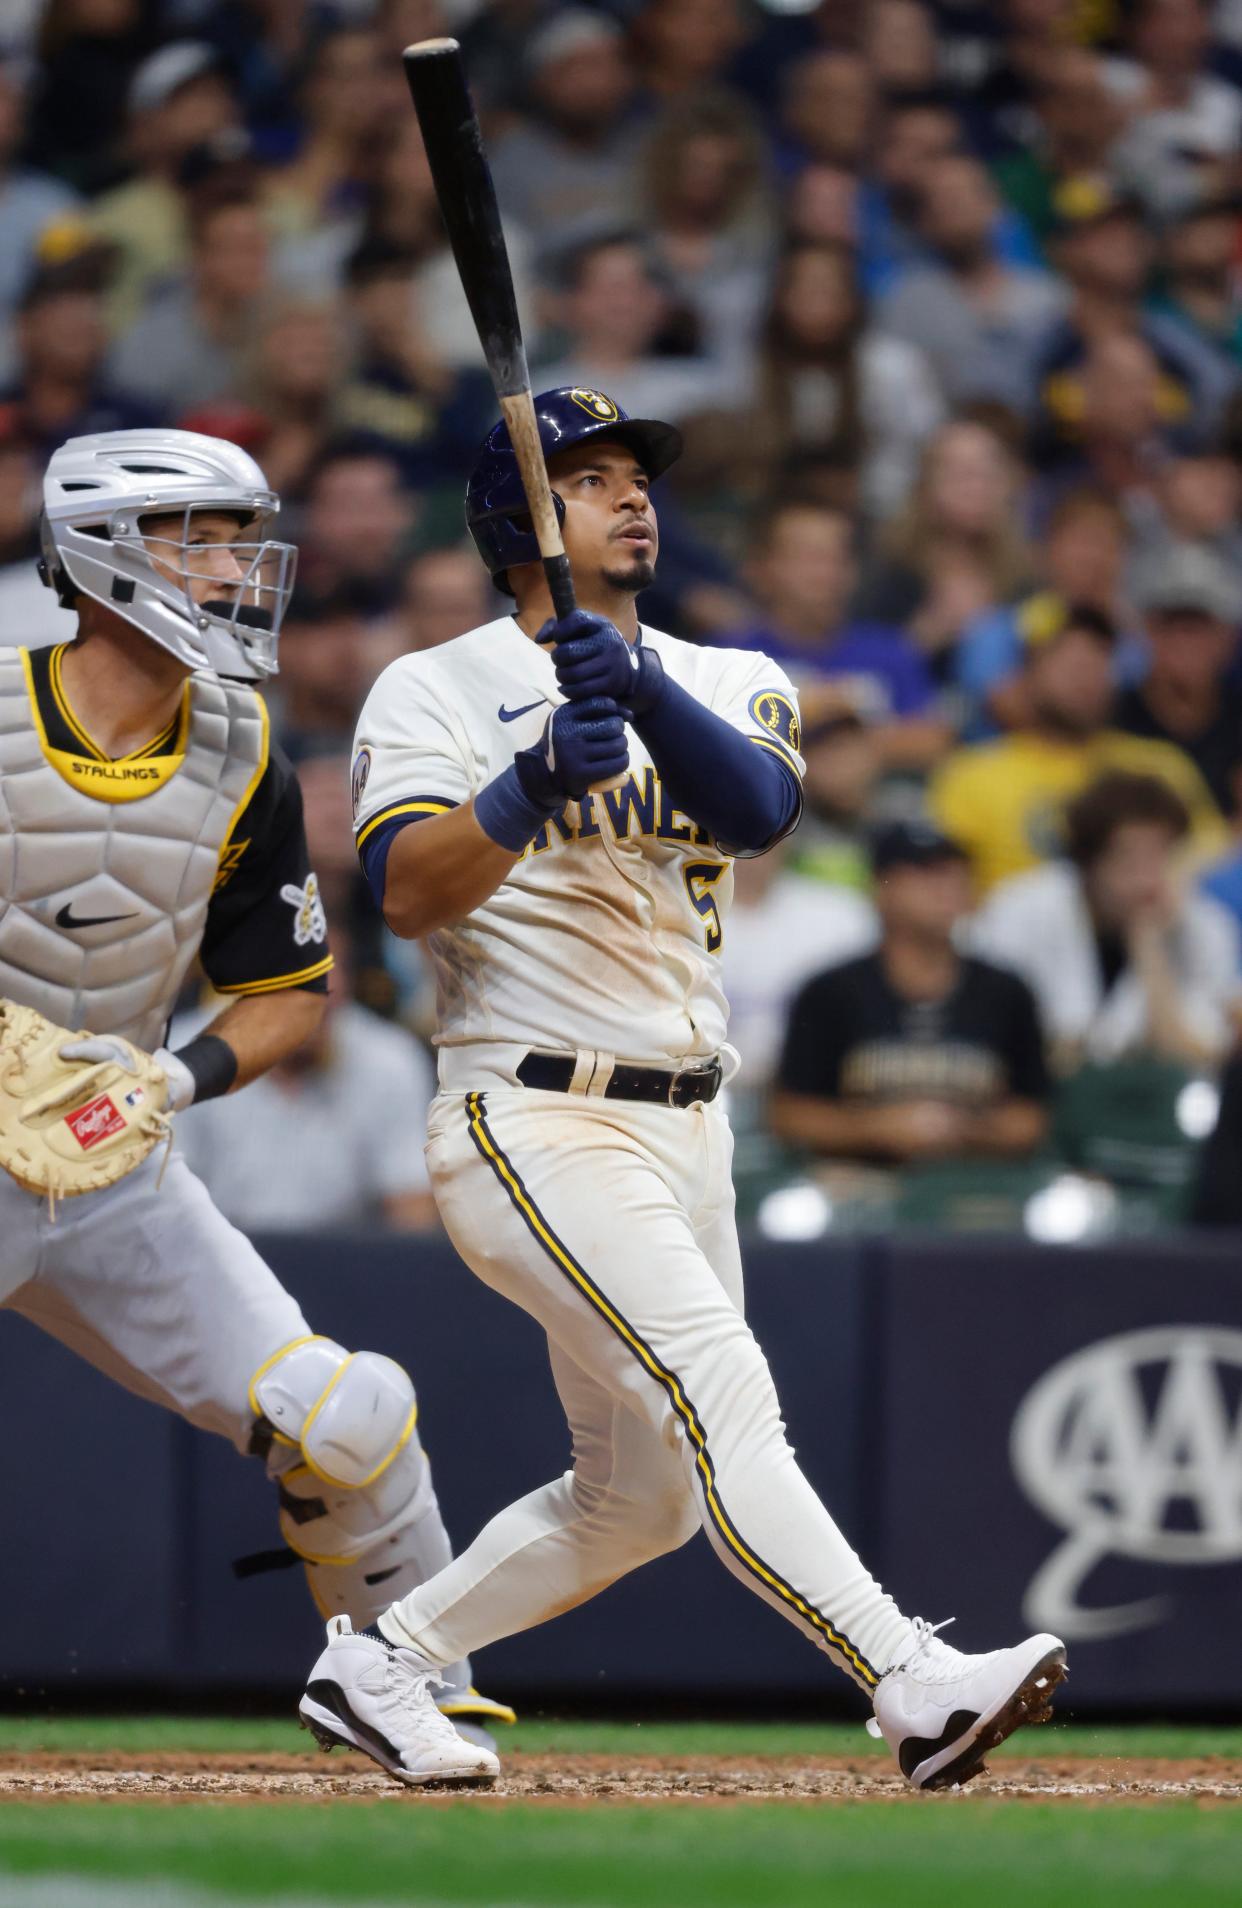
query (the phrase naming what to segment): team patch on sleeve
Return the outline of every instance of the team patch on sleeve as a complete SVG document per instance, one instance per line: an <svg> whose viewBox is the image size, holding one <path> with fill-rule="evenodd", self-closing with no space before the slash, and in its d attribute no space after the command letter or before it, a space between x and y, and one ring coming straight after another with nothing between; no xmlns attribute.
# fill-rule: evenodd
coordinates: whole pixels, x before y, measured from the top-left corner
<svg viewBox="0 0 1242 1908"><path fill-rule="evenodd" d="M795 754L800 754L801 734L798 713L789 698L782 691L762 690L753 695L748 705L749 713L753 720L776 741L784 743Z"/></svg>
<svg viewBox="0 0 1242 1908"><path fill-rule="evenodd" d="M352 766L351 781L352 813L356 823L361 809L363 795L369 779L372 762L372 754L369 747L364 744L359 747Z"/></svg>

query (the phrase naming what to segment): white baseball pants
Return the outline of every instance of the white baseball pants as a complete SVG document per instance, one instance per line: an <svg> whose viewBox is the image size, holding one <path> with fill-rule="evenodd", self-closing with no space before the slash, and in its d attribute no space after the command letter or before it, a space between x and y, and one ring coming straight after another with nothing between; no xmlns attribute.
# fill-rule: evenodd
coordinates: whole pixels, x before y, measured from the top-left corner
<svg viewBox="0 0 1242 1908"><path fill-rule="evenodd" d="M432 1106L427 1157L439 1208L454 1245L476 1275L538 1319L548 1334L554 1376L572 1433L573 1468L498 1514L459 1557L379 1618L384 1633L440 1665L579 1604L632 1568L683 1543L702 1524L723 1562L870 1691L910 1633L908 1621L867 1572L799 1470L788 1442L768 1365L743 1318L741 1268L731 1178L732 1135L718 1105L676 1109L504 1087L475 1094L441 1094Z"/></svg>

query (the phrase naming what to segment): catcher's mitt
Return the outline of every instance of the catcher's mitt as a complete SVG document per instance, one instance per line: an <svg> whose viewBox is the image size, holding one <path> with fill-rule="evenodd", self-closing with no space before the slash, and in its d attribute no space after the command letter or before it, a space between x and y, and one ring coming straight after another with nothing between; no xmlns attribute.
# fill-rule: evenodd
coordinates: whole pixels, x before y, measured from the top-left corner
<svg viewBox="0 0 1242 1908"><path fill-rule="evenodd" d="M167 1085L164 1073L151 1056L127 1042L109 1040L129 1059L132 1071L115 1059L100 1061L63 1059L59 1049L89 1036L65 1030L31 1008L0 999L0 1165L25 1188L47 1196L53 1207L57 1198L77 1195L110 1186L133 1170L161 1140L171 1139L171 1120L166 1116Z"/></svg>

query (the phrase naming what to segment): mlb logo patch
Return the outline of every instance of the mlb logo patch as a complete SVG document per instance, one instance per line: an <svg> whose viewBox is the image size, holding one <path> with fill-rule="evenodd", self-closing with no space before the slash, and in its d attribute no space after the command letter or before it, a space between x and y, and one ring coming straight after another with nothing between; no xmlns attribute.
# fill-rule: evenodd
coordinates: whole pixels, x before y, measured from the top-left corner
<svg viewBox="0 0 1242 1908"><path fill-rule="evenodd" d="M125 1130L126 1122L114 1102L106 1093L65 1115L65 1120L83 1150L88 1150L114 1134Z"/></svg>
<svg viewBox="0 0 1242 1908"><path fill-rule="evenodd" d="M145 1090L143 1086L138 1085L124 1095L124 1101L127 1107L134 1108L145 1100Z"/></svg>

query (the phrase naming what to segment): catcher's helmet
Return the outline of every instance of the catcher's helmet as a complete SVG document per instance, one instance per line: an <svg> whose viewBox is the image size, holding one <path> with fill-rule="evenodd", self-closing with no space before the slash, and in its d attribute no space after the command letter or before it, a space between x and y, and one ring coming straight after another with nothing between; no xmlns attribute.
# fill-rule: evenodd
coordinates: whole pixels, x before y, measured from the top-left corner
<svg viewBox="0 0 1242 1908"><path fill-rule="evenodd" d="M483 442L468 483L466 495L466 524L496 586L512 595L506 575L510 566L538 561L539 552L517 463L506 425L501 421ZM582 387L562 387L535 396L534 405L544 457L596 436L618 441L630 447L651 479L659 478L681 454L682 433L667 423L630 417L614 400L600 392ZM553 494L558 516L563 522L563 503Z"/></svg>
<svg viewBox="0 0 1242 1908"><path fill-rule="evenodd" d="M82 594L109 607L191 668L257 681L276 673L278 633L292 589L297 554L292 546L272 538L280 506L261 469L245 451L221 438L163 427L71 437L53 453L44 477L40 574L67 608ZM219 595L203 602L195 599L192 548L195 512L236 515L239 535L227 545L237 567L237 581L220 585ZM153 518L169 518L180 535L155 537L144 527Z"/></svg>

